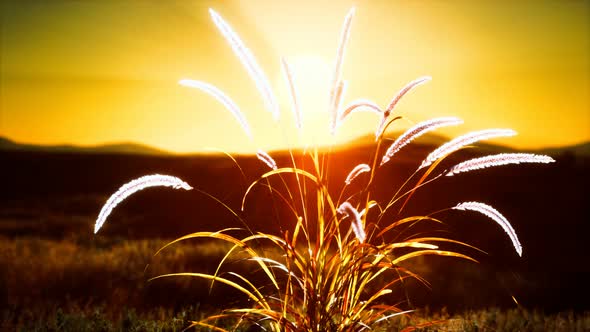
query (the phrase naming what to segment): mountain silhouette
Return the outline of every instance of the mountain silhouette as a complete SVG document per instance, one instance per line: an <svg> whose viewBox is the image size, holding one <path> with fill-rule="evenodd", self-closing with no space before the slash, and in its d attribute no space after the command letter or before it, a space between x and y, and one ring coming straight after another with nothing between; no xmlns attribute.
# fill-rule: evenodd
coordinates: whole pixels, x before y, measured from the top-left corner
<svg viewBox="0 0 590 332"><path fill-rule="evenodd" d="M136 143L126 142L107 144L92 146L80 146L68 144L58 145L40 145L19 143L4 137L0 137L0 150L17 151L46 152L73 153L87 153L110 154L150 155L163 155L170 154L169 152L145 145Z"/></svg>
<svg viewBox="0 0 590 332"><path fill-rule="evenodd" d="M42 145L22 143L16 142L5 137L0 137L0 150L9 151L19 151L42 152L111 154L148 155L174 155L175 153L153 147L143 144L131 142L125 142L95 145L96 146L82 146L71 144L49 145ZM554 156L559 155L571 155L575 157L581 157L590 156L590 142L587 142L569 146L534 149L523 149L523 151L550 155ZM428 133L416 139L408 148L412 150L412 146L419 150L434 148L450 140L450 138L440 135L432 133ZM337 150L344 149L362 150L368 147L373 149L375 145L375 137L371 134L367 134L353 139L341 145L335 147ZM516 152L521 149L512 148L504 145L487 143L484 141L476 143L479 150L489 153L512 152ZM394 140L386 139L381 146L388 146ZM402 132L387 135L390 137L398 137ZM195 152L178 155L194 155L199 153ZM279 154L287 151L274 151Z"/></svg>

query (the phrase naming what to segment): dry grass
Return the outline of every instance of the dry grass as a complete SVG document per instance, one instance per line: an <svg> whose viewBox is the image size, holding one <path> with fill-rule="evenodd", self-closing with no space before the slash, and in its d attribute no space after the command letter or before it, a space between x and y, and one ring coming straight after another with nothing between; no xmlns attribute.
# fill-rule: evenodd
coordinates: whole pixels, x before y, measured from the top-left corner
<svg viewBox="0 0 590 332"><path fill-rule="evenodd" d="M153 252L167 241L161 240L140 240L134 241L98 238L94 240L84 238L59 241L30 238L1 239L0 255L0 293L4 294L1 312L0 330L16 331L180 331L190 324L190 320L201 319L217 312L219 305L214 302L215 298L185 279L171 279L172 284L162 285L145 283L147 276L199 267L213 268L229 247L219 243L198 241L179 245L158 257L153 259ZM492 308L449 313L445 308L434 310L417 310L412 316L388 323L382 329L387 330L424 323L442 321L423 331L582 331L590 329L590 313L569 311L553 313L521 308L507 309ZM197 293L190 303L182 300ZM457 293L465 294L469 290L461 289ZM144 275L144 268L149 262L150 266ZM427 271L415 269L426 275Z"/></svg>
<svg viewBox="0 0 590 332"><path fill-rule="evenodd" d="M165 308L154 308L149 312L138 313L133 309L124 309L120 311L118 319L114 320L106 313L105 308L71 307L67 310L60 308L45 312L23 312L17 319L14 312L9 309L1 311L3 321L0 325L1 330L52 331L76 332L87 331L146 331L183 331L190 320L208 315L197 307L187 307L177 311ZM576 313L570 311L553 314L546 314L541 311L520 309L503 310L496 308L491 308L484 310L468 311L457 314L450 314L444 310L434 312L414 313L412 321L404 318L397 322L391 322L378 331L387 331L398 330L408 325L435 324L428 327L416 327L416 331L478 332L502 332L507 331L530 332L554 331L558 332L585 331L590 330L590 312ZM209 329L196 327L195 331L209 331ZM236 331L245 331L244 328Z"/></svg>

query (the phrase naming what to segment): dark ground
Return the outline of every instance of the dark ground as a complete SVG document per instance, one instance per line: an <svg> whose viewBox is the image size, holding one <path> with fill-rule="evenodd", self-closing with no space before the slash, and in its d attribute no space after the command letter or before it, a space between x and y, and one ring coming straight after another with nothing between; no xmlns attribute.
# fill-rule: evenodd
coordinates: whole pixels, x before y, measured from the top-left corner
<svg viewBox="0 0 590 332"><path fill-rule="evenodd" d="M117 294L95 295L131 288L127 303L120 300L113 305L130 308L139 303L145 306L170 308L181 302L215 306L215 301L199 290L199 285L146 285L143 269L151 261L149 254L165 240L175 238L191 232L243 226L222 206L198 191L177 191L166 188L146 190L131 197L115 210L98 236L92 235L94 221L106 199L123 184L139 176L155 173L178 176L196 188L215 196L237 211L246 186L267 169L253 157L236 157L248 180L242 178L240 171L227 156L150 156L115 154L80 154L47 152L3 151L0 200L0 236L5 237L0 279L0 303L2 307L17 308L33 303L67 303L111 305ZM422 258L413 263L415 270L432 283L432 289L408 285L412 306L446 307L450 310L478 309L493 306L507 309L516 307L512 295L522 307L551 313L565 310L584 311L590 309L590 269L585 244L590 228L588 190L590 183L590 159L559 150L554 156L558 162L548 165L499 167L441 179L417 191L401 215L390 214L391 221L409 215L429 213L465 201L486 202L501 211L512 223L524 248L523 258L517 257L507 236L497 224L477 214L446 212L437 216L447 223L437 234L464 241L486 251L487 255L473 251L466 252L479 260L480 264L435 257ZM379 170L374 192L381 201L391 196L433 147L415 144L401 151L394 160ZM292 219L284 218L276 223L270 198L264 188L257 188L248 198L243 216L251 229L279 233L293 227ZM71 245L70 254L76 253L77 277L46 280L27 277L29 284L18 289L20 275L42 271L61 274L74 273L42 267L61 258L41 259L52 246L61 247ZM374 150L358 146L335 153L330 162L332 168L330 188L339 190L346 173L359 162L366 162ZM102 263L84 263L84 253L91 256L108 251L122 243L132 243L129 247L142 246L140 259L132 263L133 256L118 263L122 271L101 271ZM466 150L444 161L441 170L461 160L495 149L488 148ZM170 265L171 269L199 267L199 255L189 257L190 264ZM289 165L287 155L273 153L279 166ZM85 265L96 269L84 274Z"/></svg>

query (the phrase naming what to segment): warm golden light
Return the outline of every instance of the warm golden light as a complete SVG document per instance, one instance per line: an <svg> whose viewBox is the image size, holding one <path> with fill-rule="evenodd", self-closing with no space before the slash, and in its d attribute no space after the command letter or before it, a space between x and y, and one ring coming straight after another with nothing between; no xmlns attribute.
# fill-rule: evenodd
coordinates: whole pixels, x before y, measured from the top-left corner
<svg viewBox="0 0 590 332"><path fill-rule="evenodd" d="M329 96L330 80L333 69L328 60L316 55L307 54L290 56L288 60L292 69L294 84L298 94L298 98L302 121L302 128L300 133L292 130L289 132L296 137L299 144L308 145L314 145L320 142L325 142L329 141L330 137L328 129L329 123ZM293 119L293 114L283 114L289 118ZM285 97L285 105L287 105Z"/></svg>
<svg viewBox="0 0 590 332"><path fill-rule="evenodd" d="M335 137L329 136L329 92L342 21L352 2L292 3L261 0L244 4L180 4L154 3L138 5L133 2L59 2L53 5L34 2L11 2L2 4L3 36L0 49L0 134L14 140L38 144L69 144L90 145L112 142L134 141L177 152L203 152L205 147L216 147L226 151L255 153L259 149L283 149L294 145L338 143L373 133L379 119L371 113L354 113L338 130ZM505 143L524 148L572 145L590 140L590 21L587 2L485 4L477 2L430 2L397 4L388 2L368 3L357 6L343 63L342 78L349 82L343 104L365 97L384 108L401 86L426 74L434 79L404 98L396 110L416 123L437 116L456 116L466 121L464 125L442 133L450 136L487 128L512 128L520 134ZM256 86L212 21L207 7L212 7L230 24L256 58L279 102L282 122L275 124ZM238 104L251 128L254 142L249 142L232 115L211 97L179 86L177 82L186 77L216 86ZM295 129L286 82L281 75L280 57L284 57L293 68L305 125L301 134ZM408 123L393 129L402 130L412 125Z"/></svg>

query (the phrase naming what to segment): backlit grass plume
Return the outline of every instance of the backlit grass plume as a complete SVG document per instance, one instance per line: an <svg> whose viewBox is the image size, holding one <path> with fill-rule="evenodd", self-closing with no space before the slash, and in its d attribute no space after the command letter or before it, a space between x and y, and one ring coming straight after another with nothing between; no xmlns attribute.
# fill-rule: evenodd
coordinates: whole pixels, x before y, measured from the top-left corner
<svg viewBox="0 0 590 332"><path fill-rule="evenodd" d="M257 154L256 155L258 159L264 163L270 168L274 170L275 170L277 169L277 165L275 161L269 154L262 150L258 150Z"/></svg>
<svg viewBox="0 0 590 332"><path fill-rule="evenodd" d="M224 19L216 12L212 8L209 11L213 21L230 45L234 52L242 63L250 76L254 81L263 99L267 109L271 112L275 120L278 120L280 115L278 104L269 82L266 76L258 64L253 55L238 36Z"/></svg>
<svg viewBox="0 0 590 332"><path fill-rule="evenodd" d="M340 206L337 211L342 214L346 217L351 217L351 227L357 239L361 244L366 240L366 235L363 224L361 220L361 216L357 210L348 202L343 202Z"/></svg>
<svg viewBox="0 0 590 332"><path fill-rule="evenodd" d="M509 222L502 214L492 207L486 204L478 202L467 202L463 203L460 203L452 209L463 210L469 210L478 212L483 214L487 216L493 220L501 226L510 238L517 253L522 257L522 246L519 241L516 233Z"/></svg>
<svg viewBox="0 0 590 332"><path fill-rule="evenodd" d="M380 115L383 111L379 107L379 106L372 101L365 99L359 99L352 102L344 108L346 109L340 113L338 118L338 122L342 122L348 115L354 112L363 111L370 111L376 113Z"/></svg>
<svg viewBox="0 0 590 332"><path fill-rule="evenodd" d="M261 192L254 189L260 187L273 198L263 204L276 208L279 203L288 212L262 215L268 223L281 224L280 235L257 230L231 228L212 232L196 232L177 239L164 246L158 253L179 242L191 239L213 239L226 242L231 246L214 272L188 271L158 276L150 280L172 277L191 277L210 281L210 287L229 287L242 294L249 304L224 310L218 314L192 323L191 327L199 326L218 331L231 331L254 326L266 331L310 332L371 331L400 316L409 315L412 309L394 296L407 278L423 283L427 282L404 266L407 260L426 255L448 256L473 261L477 261L468 255L449 248L473 248L467 244L450 238L431 236L419 233L399 238L402 227L425 221L441 222L431 210L415 216L404 217L392 210L394 206L402 208L417 189L442 177L500 165L554 162L549 156L516 153L487 156L462 162L436 176L429 178L447 156L470 144L481 140L515 135L514 131L507 129L491 129L465 134L431 152L414 173L423 172L422 177L409 188L413 175L399 188L390 188L390 183L377 183L375 176L377 172L387 172L387 167L377 167L393 160L396 153L421 135L442 127L461 124L462 120L455 117L442 117L418 123L396 138L384 153L380 148L386 137L385 129L402 117L389 118L402 97L418 85L429 81L431 77L423 77L409 83L396 95L384 110L368 99L358 99L345 107L341 106L346 81L342 79L344 49L348 41L354 8L345 18L336 58L329 103L324 109L330 116L325 130L335 132L353 111L367 110L377 113L376 147L371 159L354 167L345 179L330 180L335 172L329 170L342 166L330 162L331 149L323 152L316 146L297 154L291 150L286 166L279 166L269 154L260 149L257 154L263 174L253 179L243 195L241 208L236 210L222 203L237 220L247 225L246 212L250 209L265 208L249 198ZM264 103L275 119L279 119L279 108L265 75L241 40L219 14L210 10L213 21L230 44L263 97ZM190 190L190 186L178 178L162 175L149 175L127 183L110 197L96 220L95 232L99 230L118 203L138 191L151 186L165 186ZM467 210L481 213L498 223L508 235L518 255L522 255L522 246L513 227L503 215L490 205L476 202L465 202L445 210ZM185 79L180 84L202 90L217 99L237 118L247 135L251 136L249 127L238 107L219 89L203 82ZM283 58L283 71L290 94L296 127L301 128L302 120L291 70ZM252 271L257 277L228 270L227 264L236 253L244 261L252 264ZM380 203L374 194L376 186L391 190L391 200ZM411 331L422 326L407 326Z"/></svg>
<svg viewBox="0 0 590 332"><path fill-rule="evenodd" d="M499 137L507 137L516 135L516 131L509 129L488 129L469 133L458 137L442 145L427 156L420 166L422 168L429 166L435 161L464 147L475 142Z"/></svg>
<svg viewBox="0 0 590 332"><path fill-rule="evenodd" d="M338 111L345 84L341 79L342 75L342 67L344 60L344 55L346 46L349 40L352 20L355 13L355 9L353 6L349 11L345 18L342 29L335 62L334 67L334 71L332 79L332 84L330 94L331 118L331 124L330 128L334 133L338 118Z"/></svg>
<svg viewBox="0 0 590 332"><path fill-rule="evenodd" d="M298 94L293 81L293 74L291 68L286 59L282 58L281 61L283 74L287 82L289 90L291 103L292 103L292 110L294 114L296 126L299 129L301 129L303 125L303 121L301 113L298 102Z"/></svg>
<svg viewBox="0 0 590 332"><path fill-rule="evenodd" d="M239 123L242 128L249 138L251 139L252 137L251 131L245 117L236 104L222 91L216 87L210 84L204 82L193 80L187 79L183 79L179 81L180 85L193 88L199 89L207 93L212 96L217 100L224 105L227 110L229 110Z"/></svg>
<svg viewBox="0 0 590 332"><path fill-rule="evenodd" d="M381 165L386 163L402 148L407 145L413 140L428 132L444 126L458 125L464 122L462 120L454 117L445 117L441 118L436 118L419 123L406 131L395 140L390 146L382 158Z"/></svg>
<svg viewBox="0 0 590 332"><path fill-rule="evenodd" d="M359 164L350 172L345 181L346 184L350 184L356 177L362 173L371 171L370 170L370 166L366 164Z"/></svg>
<svg viewBox="0 0 590 332"><path fill-rule="evenodd" d="M376 131L375 137L377 141L382 134L386 124L391 114L400 100L409 92L414 89L414 88L431 80L431 76L425 76L414 80L409 83L400 90L393 98L383 112L382 118Z"/></svg>
<svg viewBox="0 0 590 332"><path fill-rule="evenodd" d="M165 175L154 174L156 175L147 175L131 181L121 187L118 191L111 195L101 210L95 224L94 233L97 233L104 223L114 208L125 199L137 192L150 187L159 187L157 186L171 187L175 189L181 189L190 190L193 188L185 182L176 177Z"/></svg>
<svg viewBox="0 0 590 332"><path fill-rule="evenodd" d="M492 155L468 160L460 163L454 166L447 172L446 176L451 176L459 173L463 173L475 170L491 167L513 164L530 163L551 163L556 161L549 156L524 153L502 153L500 154Z"/></svg>

